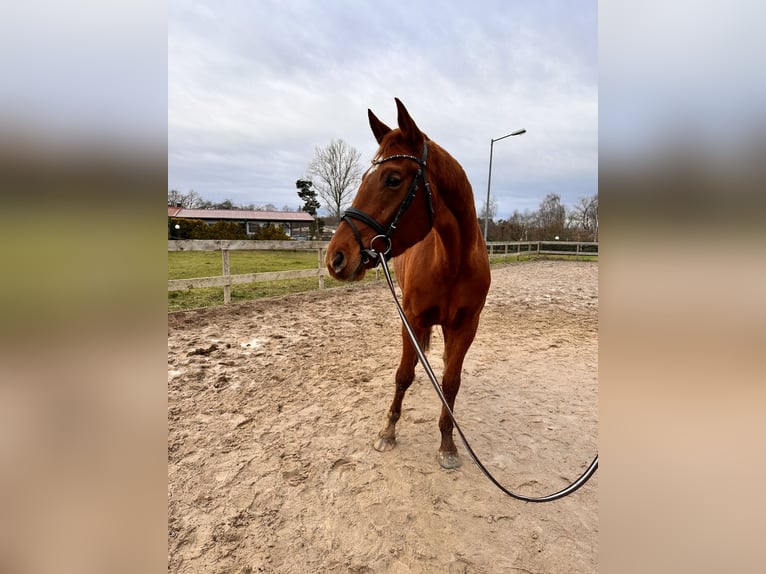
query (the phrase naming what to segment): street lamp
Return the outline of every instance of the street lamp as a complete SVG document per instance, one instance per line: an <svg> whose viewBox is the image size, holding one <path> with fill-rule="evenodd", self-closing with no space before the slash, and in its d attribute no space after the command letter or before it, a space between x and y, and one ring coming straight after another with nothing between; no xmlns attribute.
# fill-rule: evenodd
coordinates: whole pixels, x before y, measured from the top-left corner
<svg viewBox="0 0 766 574"><path fill-rule="evenodd" d="M520 129L499 138L491 139L489 170L488 182L487 197L485 207L485 214L484 237L486 243L488 234L489 208L492 164L493 148L494 142L507 138L507 137L519 135L526 133L526 129Z"/></svg>

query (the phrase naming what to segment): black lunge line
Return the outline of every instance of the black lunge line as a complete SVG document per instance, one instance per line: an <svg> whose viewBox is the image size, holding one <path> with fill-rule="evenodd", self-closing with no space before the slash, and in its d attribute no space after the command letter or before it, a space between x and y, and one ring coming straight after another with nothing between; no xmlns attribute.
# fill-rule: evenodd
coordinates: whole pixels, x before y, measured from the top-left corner
<svg viewBox="0 0 766 574"><path fill-rule="evenodd" d="M451 410L426 357L404 313L396 294L389 270L384 256L380 255L376 259L381 263L390 290L396 304L397 310L417 355L431 382L445 408L467 451L475 463L486 477L505 494L513 498L527 502L550 502L564 497L576 491L589 480L598 468L598 453L584 473L576 480L568 486L557 492L546 496L534 497L517 494L509 490L499 483L480 461L469 444ZM372 245L370 251L377 254Z"/></svg>

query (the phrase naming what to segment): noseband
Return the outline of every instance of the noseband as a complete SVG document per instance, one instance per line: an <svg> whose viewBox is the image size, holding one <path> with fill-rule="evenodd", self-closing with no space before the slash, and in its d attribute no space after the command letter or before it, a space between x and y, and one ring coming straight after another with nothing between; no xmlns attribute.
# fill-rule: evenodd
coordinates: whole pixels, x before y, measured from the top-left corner
<svg viewBox="0 0 766 574"><path fill-rule="evenodd" d="M429 216L430 226L433 226L434 211L429 183L426 178L425 172L428 150L426 141L424 145L422 158L405 154L394 155L378 160L373 160L373 165L378 165L388 161L399 159L409 159L418 163L418 170L410 186L408 191L397 212L387 229L372 217L357 208L351 207L346 210L340 219L348 223L360 247L362 255L362 262L365 266L373 260L377 266L380 253L386 261L391 257L391 237L397 226L400 219L411 204L418 189L418 180L422 179L429 209ZM371 239L369 248L365 249L362 239L353 219L360 221L375 230L377 234ZM383 250L375 250L375 243L380 240L385 242Z"/></svg>

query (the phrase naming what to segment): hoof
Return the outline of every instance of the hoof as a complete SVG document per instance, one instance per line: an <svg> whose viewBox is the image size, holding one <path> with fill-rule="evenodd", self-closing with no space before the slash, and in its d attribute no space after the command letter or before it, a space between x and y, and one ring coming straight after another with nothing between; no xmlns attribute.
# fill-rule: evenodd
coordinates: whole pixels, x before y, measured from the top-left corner
<svg viewBox="0 0 766 574"><path fill-rule="evenodd" d="M384 452L392 450L396 445L396 438L391 438L379 437L373 445L374 449L380 452Z"/></svg>
<svg viewBox="0 0 766 574"><path fill-rule="evenodd" d="M439 451L438 456L438 460L441 467L445 469L455 469L461 466L461 461L457 453L443 452Z"/></svg>

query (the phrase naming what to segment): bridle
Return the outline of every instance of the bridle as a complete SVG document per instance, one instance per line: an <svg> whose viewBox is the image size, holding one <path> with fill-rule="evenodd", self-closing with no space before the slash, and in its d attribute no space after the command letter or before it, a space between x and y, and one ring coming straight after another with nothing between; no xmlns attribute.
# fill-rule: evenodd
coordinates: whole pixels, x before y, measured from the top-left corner
<svg viewBox="0 0 766 574"><path fill-rule="evenodd" d="M380 257L387 261L391 256L391 237L396 229L399 221L411 204L418 190L418 179L422 180L426 195L429 211L430 227L433 227L434 211L430 187L425 173L428 153L427 141L424 141L422 158L406 154L398 154L389 156L382 159L372 161L373 166L389 161L400 159L407 159L415 161L419 166L406 195L393 219L389 224L387 229L372 217L357 208L350 207L341 215L341 220L348 223L359 245L362 256L362 264L367 265L373 261L377 264ZM371 239L369 248L365 248L358 230L353 222L354 218L375 230L377 234ZM384 249L375 249L375 241L383 241Z"/></svg>

